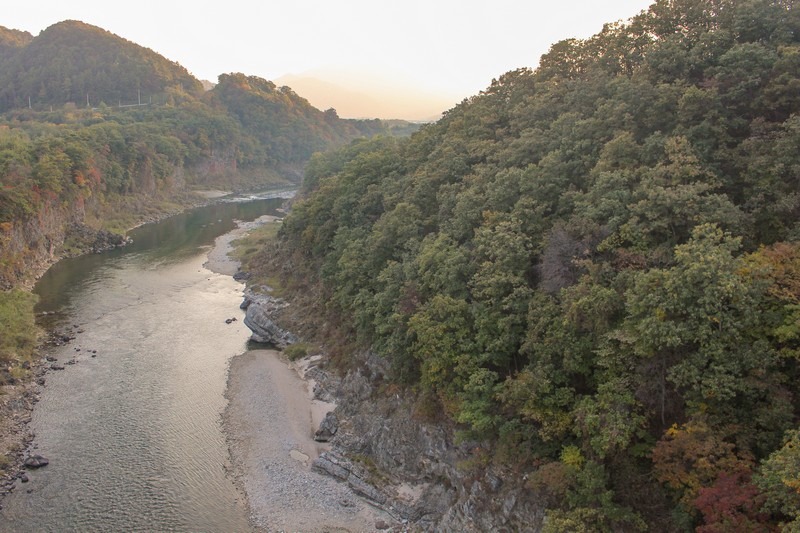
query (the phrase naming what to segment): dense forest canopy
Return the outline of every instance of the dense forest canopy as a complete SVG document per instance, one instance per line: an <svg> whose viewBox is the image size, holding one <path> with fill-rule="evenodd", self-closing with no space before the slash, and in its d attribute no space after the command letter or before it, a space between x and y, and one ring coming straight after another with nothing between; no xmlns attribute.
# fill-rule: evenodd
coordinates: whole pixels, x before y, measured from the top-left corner
<svg viewBox="0 0 800 533"><path fill-rule="evenodd" d="M547 528L553 531L642 530L757 531L800 528L800 372L800 13L791 0L660 0L626 23L609 24L591 39L559 41L542 57L538 69L511 71L407 140L383 138L357 142L337 153L314 156L307 170L304 195L282 225L281 262L310 265L305 272L319 281L331 320L392 362L395 380L418 392L422 412L443 412L470 437L493 443L494 459L525 473L529 488L549 507Z"/></svg>

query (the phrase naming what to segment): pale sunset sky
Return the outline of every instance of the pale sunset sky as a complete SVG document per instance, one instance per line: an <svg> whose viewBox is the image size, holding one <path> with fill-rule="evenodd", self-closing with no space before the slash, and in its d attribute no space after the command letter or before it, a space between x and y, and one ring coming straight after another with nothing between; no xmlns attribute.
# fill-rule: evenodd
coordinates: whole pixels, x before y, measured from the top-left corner
<svg viewBox="0 0 800 533"><path fill-rule="evenodd" d="M534 67L553 42L572 37L586 38L601 30L604 23L632 17L653 3L649 0L527 0L407 0L397 1L363 0L169 1L140 0L128 3L113 3L97 0L30 0L26 2L6 2L0 14L0 25L36 34L58 21L73 19L95 25L159 53L183 65L198 78L214 81L220 73L241 72L273 80L286 75L321 77L342 87L352 78L354 87L365 93L378 92L380 86L390 85L446 98L455 103L486 88L492 80L507 71L524 66Z"/></svg>

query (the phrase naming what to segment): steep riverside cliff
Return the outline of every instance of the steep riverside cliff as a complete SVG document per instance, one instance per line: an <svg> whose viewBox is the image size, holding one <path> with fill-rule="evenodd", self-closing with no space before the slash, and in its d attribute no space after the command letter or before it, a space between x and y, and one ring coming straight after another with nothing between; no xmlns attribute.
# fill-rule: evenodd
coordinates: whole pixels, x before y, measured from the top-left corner
<svg viewBox="0 0 800 533"><path fill-rule="evenodd" d="M202 159L198 166L187 169L180 165L170 166L168 176L156 179L150 164L144 164L134 174L134 190L126 194L108 192L99 168L92 168L90 173L98 178L75 190L67 190L60 196L45 192L35 193L26 213L0 218L0 290L29 285L51 265L61 258L88 253L95 253L127 245L128 239L121 233L127 229L170 216L189 208L209 203L210 199L191 190L206 187L214 187L239 190L261 190L272 185L284 185L290 183L286 178L266 168L238 172L235 161L222 155ZM191 174L192 187L187 184L186 174ZM4 207L3 199L0 195L0 207Z"/></svg>
<svg viewBox="0 0 800 533"><path fill-rule="evenodd" d="M83 202L70 204L52 202L44 204L35 215L4 224L0 229L0 289L8 289L20 283L25 284L29 283L60 258L78 253L94 253L125 245L129 241L124 236L105 230L93 228L86 224L85 207ZM69 249L64 248L69 241Z"/></svg>
<svg viewBox="0 0 800 533"><path fill-rule="evenodd" d="M347 373L344 378L322 379L338 403L339 429L332 440L333 451L317 460L315 468L346 481L356 491L394 514L398 518L430 531L535 531L541 529L544 512L524 485L525 479L483 466L484 451L477 442L457 442L452 427L423 420L417 413L414 399L399 393L391 394L382 386L387 370L382 359L372 354L361 354L361 367ZM327 463L338 466L332 472Z"/></svg>
<svg viewBox="0 0 800 533"><path fill-rule="evenodd" d="M349 486L353 491L388 513L401 524L427 531L540 531L544 520L544 507L538 503L534 492L526 487L526 477L489 466L488 451L479 442L459 441L451 423L431 421L419 413L416 399L410 394L386 385L389 370L385 360L370 352L354 354L357 364L343 376L332 370L326 358L312 357L305 377L314 382L315 399L338 404L334 414L338 424L328 440L332 448L313 462L312 468L320 474L330 476ZM258 305L259 313L249 313L258 297L249 292L244 305L249 307L247 324L258 335L264 331L281 331L277 344L288 344L286 302Z"/></svg>

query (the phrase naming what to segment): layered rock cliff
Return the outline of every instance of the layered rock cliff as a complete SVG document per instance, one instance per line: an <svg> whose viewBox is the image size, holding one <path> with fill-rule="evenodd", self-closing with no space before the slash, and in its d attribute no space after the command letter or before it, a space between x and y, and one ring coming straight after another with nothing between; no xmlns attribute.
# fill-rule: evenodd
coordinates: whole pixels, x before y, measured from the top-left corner
<svg viewBox="0 0 800 533"><path fill-rule="evenodd" d="M545 512L525 486L525 479L487 466L486 453L479 442L459 441L449 423L428 421L420 414L415 399L409 393L388 393L384 385L388 370L380 357L370 353L360 354L360 365L342 378L334 378L323 370L311 371L327 376L321 380L338 403L339 430L332 440L333 450L315 462L315 469L346 481L357 492L393 514L398 519L430 531L535 531L541 529ZM318 389L318 394L325 396L326 392Z"/></svg>

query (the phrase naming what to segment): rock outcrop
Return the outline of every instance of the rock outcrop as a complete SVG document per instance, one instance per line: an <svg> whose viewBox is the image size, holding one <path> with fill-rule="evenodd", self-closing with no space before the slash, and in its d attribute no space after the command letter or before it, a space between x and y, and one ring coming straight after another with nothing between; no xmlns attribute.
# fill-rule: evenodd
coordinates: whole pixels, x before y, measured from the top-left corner
<svg viewBox="0 0 800 533"><path fill-rule="evenodd" d="M333 416L337 417L336 433L330 439L332 450L323 454L312 463L313 470L337 479L400 521L426 531L537 531L543 527L544 509L526 487L524 477L507 469L501 470L481 460L486 452L477 442L455 442L453 426L443 421L427 422L418 416L414 397L401 393L387 395L380 389L388 371L385 360L370 353L362 355L358 366L341 379L319 367L310 367L308 373L321 387L315 388L327 397L332 390L338 406Z"/></svg>
<svg viewBox="0 0 800 533"><path fill-rule="evenodd" d="M338 419L335 413L331 411L326 414L314 436L314 440L318 442L329 442L338 431Z"/></svg>
<svg viewBox="0 0 800 533"><path fill-rule="evenodd" d="M49 464L49 460L43 456L36 454L38 455L33 455L29 457L24 461L24 465L29 468L40 468L45 466Z"/></svg>
<svg viewBox="0 0 800 533"><path fill-rule="evenodd" d="M297 341L296 336L282 328L275 323L275 319L279 316L281 310L288 305L284 300L267 295L256 294L247 289L243 303L239 306L247 312L243 323L252 331L251 340L258 343L268 344L282 349Z"/></svg>
<svg viewBox="0 0 800 533"><path fill-rule="evenodd" d="M90 227L82 223L73 223L66 229L66 238L68 238L72 246L83 252L99 253L116 248L123 247L133 242L129 237L107 231L102 229L98 230Z"/></svg>

